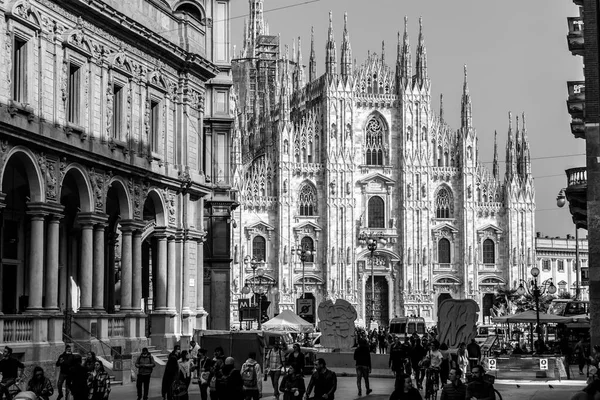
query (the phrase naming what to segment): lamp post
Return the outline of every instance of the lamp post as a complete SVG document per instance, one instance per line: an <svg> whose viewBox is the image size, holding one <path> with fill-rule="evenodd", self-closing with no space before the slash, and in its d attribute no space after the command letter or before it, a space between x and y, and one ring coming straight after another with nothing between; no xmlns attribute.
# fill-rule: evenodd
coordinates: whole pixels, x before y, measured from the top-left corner
<svg viewBox="0 0 600 400"><path fill-rule="evenodd" d="M301 297L303 300L305 293L305 263L309 258L312 254L312 251L305 245L301 247L292 248L291 251L292 256L297 255L300 259L302 266L302 293Z"/></svg>
<svg viewBox="0 0 600 400"><path fill-rule="evenodd" d="M578 300L580 296L580 271L579 248L579 241L578 226L575 222L575 237L576 255L575 266L576 278L575 283L576 281L576 286L575 299ZM564 188L559 191L557 198L557 207L562 208L566 203L566 194Z"/></svg>
<svg viewBox="0 0 600 400"><path fill-rule="evenodd" d="M538 267L533 267L530 272L533 278L528 282L521 280L519 287L517 289L517 293L522 296L527 293L531 294L534 298L536 307L536 322L537 324L536 329L539 341L541 335L539 302L539 298L546 293L551 294L555 294L557 290L555 285L553 283L552 278L550 278L541 283L541 288L538 284L538 278L540 271Z"/></svg>
<svg viewBox="0 0 600 400"><path fill-rule="evenodd" d="M253 302L253 306L258 305L258 314L257 321L259 330L261 329L262 309L261 311L262 291L262 276L264 275L264 271L261 267L258 271L259 279L259 289L257 289L255 284L256 280L257 270L258 267L263 264L262 260L256 258L252 258L249 256L244 257L244 264L251 267L253 271L252 285L251 289L248 287L247 282L242 291L243 294L248 294L251 290L254 295L259 294L258 299L258 304L254 303Z"/></svg>
<svg viewBox="0 0 600 400"><path fill-rule="evenodd" d="M370 319L373 323L375 314L374 305L374 296L375 292L374 277L374 253L377 249L378 245L378 240L375 239L371 233L367 237L367 233L361 232L359 236L359 242L364 245L366 244L367 248L370 253L371 265L371 282L372 286L371 295L371 317ZM379 236L379 242L383 245L385 245L385 239Z"/></svg>

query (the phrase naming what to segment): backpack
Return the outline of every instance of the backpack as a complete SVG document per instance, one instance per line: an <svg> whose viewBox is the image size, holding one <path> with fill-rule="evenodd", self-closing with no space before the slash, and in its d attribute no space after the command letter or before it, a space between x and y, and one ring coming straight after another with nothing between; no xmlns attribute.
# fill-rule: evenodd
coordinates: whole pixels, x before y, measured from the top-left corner
<svg viewBox="0 0 600 400"><path fill-rule="evenodd" d="M255 364L247 364L243 371L241 375L243 381L244 387L250 388L254 388L257 387L257 374L255 366Z"/></svg>

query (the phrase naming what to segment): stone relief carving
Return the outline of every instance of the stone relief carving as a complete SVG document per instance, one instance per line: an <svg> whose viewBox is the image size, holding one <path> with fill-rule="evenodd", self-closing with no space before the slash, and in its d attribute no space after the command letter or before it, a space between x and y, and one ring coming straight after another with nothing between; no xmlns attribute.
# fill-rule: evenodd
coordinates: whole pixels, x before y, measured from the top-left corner
<svg viewBox="0 0 600 400"><path fill-rule="evenodd" d="M90 180L92 184L92 187L94 195L94 206L96 212L100 212L104 211L104 201L109 187L108 183L112 176L112 172L105 173L104 171L96 171L93 167L89 171Z"/></svg>
<svg viewBox="0 0 600 400"><path fill-rule="evenodd" d="M7 140L2 140L4 141L0 141L0 169L2 169L6 161L6 157L8 153L8 152L12 147L8 142Z"/></svg>
<svg viewBox="0 0 600 400"><path fill-rule="evenodd" d="M321 343L323 347L345 349L350 349L354 344L354 339L355 333L354 322L357 317L357 313L352 304L345 300L341 299L337 299L334 303L331 299L320 303L317 311L319 319L319 327L322 333Z"/></svg>
<svg viewBox="0 0 600 400"><path fill-rule="evenodd" d="M143 207L144 195L149 187L150 186L146 184L144 185L137 181L132 178L130 178L128 182L128 187L130 195L132 200L133 212L133 218L140 221L143 217Z"/></svg>
<svg viewBox="0 0 600 400"><path fill-rule="evenodd" d="M471 299L464 300L454 299L444 300L440 305L438 310L439 326L439 340L443 343L447 343L449 347L454 348L458 347L458 344L462 342L469 343L471 339L476 336L476 325L478 317L479 307L477 303Z"/></svg>
<svg viewBox="0 0 600 400"><path fill-rule="evenodd" d="M45 194L46 200L56 202L58 194L57 191L58 186L57 183L57 170L56 161L52 159L48 159L43 152L38 155L38 162L41 172L42 170L45 186Z"/></svg>
<svg viewBox="0 0 600 400"><path fill-rule="evenodd" d="M176 204L175 193L167 188L163 189L163 196L167 207L168 225L171 226L176 226Z"/></svg>

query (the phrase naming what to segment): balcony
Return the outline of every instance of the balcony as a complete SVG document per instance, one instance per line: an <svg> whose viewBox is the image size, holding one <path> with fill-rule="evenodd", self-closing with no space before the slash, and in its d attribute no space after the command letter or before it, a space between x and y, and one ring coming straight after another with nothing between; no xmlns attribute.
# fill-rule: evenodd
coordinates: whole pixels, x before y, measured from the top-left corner
<svg viewBox="0 0 600 400"><path fill-rule="evenodd" d="M568 81L567 84L568 93L567 106L569 114L574 118L582 119L584 115L585 101L585 81Z"/></svg>
<svg viewBox="0 0 600 400"><path fill-rule="evenodd" d="M567 177L567 186L565 192L569 205L570 212L574 223L579 228L587 229L587 171L585 167L580 167L565 170Z"/></svg>
<svg viewBox="0 0 600 400"><path fill-rule="evenodd" d="M573 3L578 6L583 7L583 0L573 0Z"/></svg>
<svg viewBox="0 0 600 400"><path fill-rule="evenodd" d="M568 27L568 31L567 40L569 49L573 55L579 55L583 56L584 52L583 22L583 17L567 17Z"/></svg>
<svg viewBox="0 0 600 400"><path fill-rule="evenodd" d="M570 124L572 133L575 137L576 138L581 138L585 139L585 126L583 118L573 118Z"/></svg>

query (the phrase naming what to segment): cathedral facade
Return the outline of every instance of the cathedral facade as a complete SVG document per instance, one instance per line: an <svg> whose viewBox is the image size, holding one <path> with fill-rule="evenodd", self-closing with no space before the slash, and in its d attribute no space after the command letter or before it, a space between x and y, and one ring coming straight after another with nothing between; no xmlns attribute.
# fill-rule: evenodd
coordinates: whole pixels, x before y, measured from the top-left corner
<svg viewBox="0 0 600 400"><path fill-rule="evenodd" d="M472 106L465 68L460 127L454 128L445 123L442 106L434 113L422 23L413 59L405 20L404 35L398 34L397 59L393 67L386 65L384 54L370 53L361 66L353 59L346 15L342 40L339 53L330 15L324 73L318 75L314 34L307 69L304 65L300 39L297 48L280 47L279 36L269 35L262 16L263 0L250 0L250 17L246 25L243 49L233 61L236 115L232 156L234 184L240 206L233 215L232 253L232 326L238 321L238 300L258 286L270 302L270 317L287 308L296 311L296 300L304 292L313 294L317 304L326 299L346 299L356 306L359 324L366 325L373 320L384 326L395 316L416 315L433 324L439 303L448 298L475 299L481 307L480 319L489 314L498 287L516 287L535 263L534 220L534 187L525 119L516 117L516 129L509 116L505 174L501 177L496 143L491 171L481 163L477 135L472 119ZM296 249L309 251L301 262Z"/></svg>

